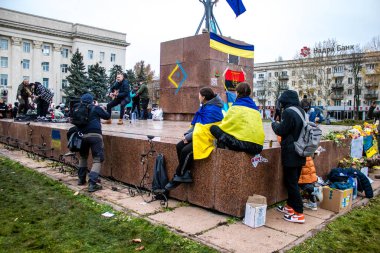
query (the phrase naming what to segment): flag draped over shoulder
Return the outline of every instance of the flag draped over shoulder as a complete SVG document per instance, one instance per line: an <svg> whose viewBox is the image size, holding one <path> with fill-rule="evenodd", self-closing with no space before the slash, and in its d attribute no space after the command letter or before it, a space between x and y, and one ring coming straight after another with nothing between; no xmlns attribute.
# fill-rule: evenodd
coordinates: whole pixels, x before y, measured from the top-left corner
<svg viewBox="0 0 380 253"><path fill-rule="evenodd" d="M229 54L246 58L254 58L254 46L249 44L237 44L229 41L218 35L214 33L210 32L210 47L216 50Z"/></svg>
<svg viewBox="0 0 380 253"><path fill-rule="evenodd" d="M227 0L227 2L230 6L236 15L237 18L238 16L246 11L245 7L242 1L243 0Z"/></svg>
<svg viewBox="0 0 380 253"><path fill-rule="evenodd" d="M258 144L263 146L265 137L263 126L260 113L256 105L253 100L249 97L244 97L242 98L238 98L232 106L227 112L223 120L219 126L223 131L233 136L239 140Z"/></svg>
<svg viewBox="0 0 380 253"><path fill-rule="evenodd" d="M207 105L201 107L196 113L191 124L194 125L193 138L193 152L194 160L197 160L206 158L210 155L214 148L213 142L214 138L209 129L213 125L218 125L223 118L222 108L216 105L209 105L205 104Z"/></svg>

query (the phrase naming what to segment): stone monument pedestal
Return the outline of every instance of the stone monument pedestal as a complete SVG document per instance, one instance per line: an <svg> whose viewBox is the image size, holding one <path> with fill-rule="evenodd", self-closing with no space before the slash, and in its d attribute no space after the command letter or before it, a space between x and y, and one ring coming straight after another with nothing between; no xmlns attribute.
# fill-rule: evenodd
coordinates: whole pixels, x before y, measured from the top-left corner
<svg viewBox="0 0 380 253"><path fill-rule="evenodd" d="M230 55L216 50L210 47L210 33L205 33L198 35L174 40L161 43L160 66L160 105L163 109L165 120L186 121L191 121L193 116L199 107L198 93L201 87L210 87L226 101L225 90L225 78L224 74L227 70L240 72L244 72L246 81L252 86L253 80L253 59L240 57L230 57ZM224 37L223 38L231 42L239 44L246 44L243 42Z"/></svg>

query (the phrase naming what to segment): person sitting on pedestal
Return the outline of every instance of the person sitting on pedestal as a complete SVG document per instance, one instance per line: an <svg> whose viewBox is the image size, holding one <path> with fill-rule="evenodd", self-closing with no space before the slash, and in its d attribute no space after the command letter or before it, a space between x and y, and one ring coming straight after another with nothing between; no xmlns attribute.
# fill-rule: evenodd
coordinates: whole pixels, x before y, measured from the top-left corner
<svg viewBox="0 0 380 253"><path fill-rule="evenodd" d="M265 137L261 116L255 103L250 97L251 91L249 84L243 82L239 84L236 89L237 93L237 97L236 100L226 114L220 125L215 125L211 126L210 131L217 140L217 144L219 148L226 148L237 151L243 151L252 155L258 154L262 151Z"/></svg>
<svg viewBox="0 0 380 253"><path fill-rule="evenodd" d="M179 163L176 169L176 172L172 180L165 187L166 190L172 190L182 183L191 183L192 179L189 168L191 167L193 160L197 160L207 158L211 153L214 148L213 143L214 139L209 130L211 125L219 123L223 118L222 108L223 106L223 102L219 96L215 94L211 88L205 87L200 89L199 98L201 105L200 109L196 113L191 124L191 128L184 134L184 138L176 146L177 154Z"/></svg>

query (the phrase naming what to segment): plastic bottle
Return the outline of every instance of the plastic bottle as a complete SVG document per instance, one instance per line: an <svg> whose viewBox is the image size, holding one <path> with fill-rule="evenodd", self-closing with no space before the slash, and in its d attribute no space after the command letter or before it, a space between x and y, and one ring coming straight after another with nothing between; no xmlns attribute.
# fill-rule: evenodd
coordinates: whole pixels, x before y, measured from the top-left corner
<svg viewBox="0 0 380 253"><path fill-rule="evenodd" d="M131 121L132 123L136 122L136 114L134 111L131 115Z"/></svg>

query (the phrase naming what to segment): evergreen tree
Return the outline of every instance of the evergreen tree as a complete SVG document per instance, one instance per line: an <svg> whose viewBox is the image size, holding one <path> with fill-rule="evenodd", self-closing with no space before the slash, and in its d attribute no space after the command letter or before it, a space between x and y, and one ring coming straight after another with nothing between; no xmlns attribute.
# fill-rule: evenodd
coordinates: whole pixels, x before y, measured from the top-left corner
<svg viewBox="0 0 380 253"><path fill-rule="evenodd" d="M126 71L126 78L130 86L134 86L132 85L136 84L136 76L133 70L131 69L130 69Z"/></svg>
<svg viewBox="0 0 380 253"><path fill-rule="evenodd" d="M108 92L107 77L106 70L103 66L102 68L97 62L95 65L91 65L89 68L88 72L89 78L89 90L94 96L95 100L97 100L100 102L102 102L106 100L107 90Z"/></svg>
<svg viewBox="0 0 380 253"><path fill-rule="evenodd" d="M68 69L69 73L70 73L67 77L67 78L69 85L63 88L66 97L79 97L88 91L88 79L86 75L85 68L85 66L83 62L83 57L79 50L77 49L75 53L73 55L71 59L71 64Z"/></svg>
<svg viewBox="0 0 380 253"><path fill-rule="evenodd" d="M119 73L123 73L123 70L121 66L119 65L113 65L113 67L109 70L110 74L109 73L108 83L111 85L115 82L117 74Z"/></svg>

